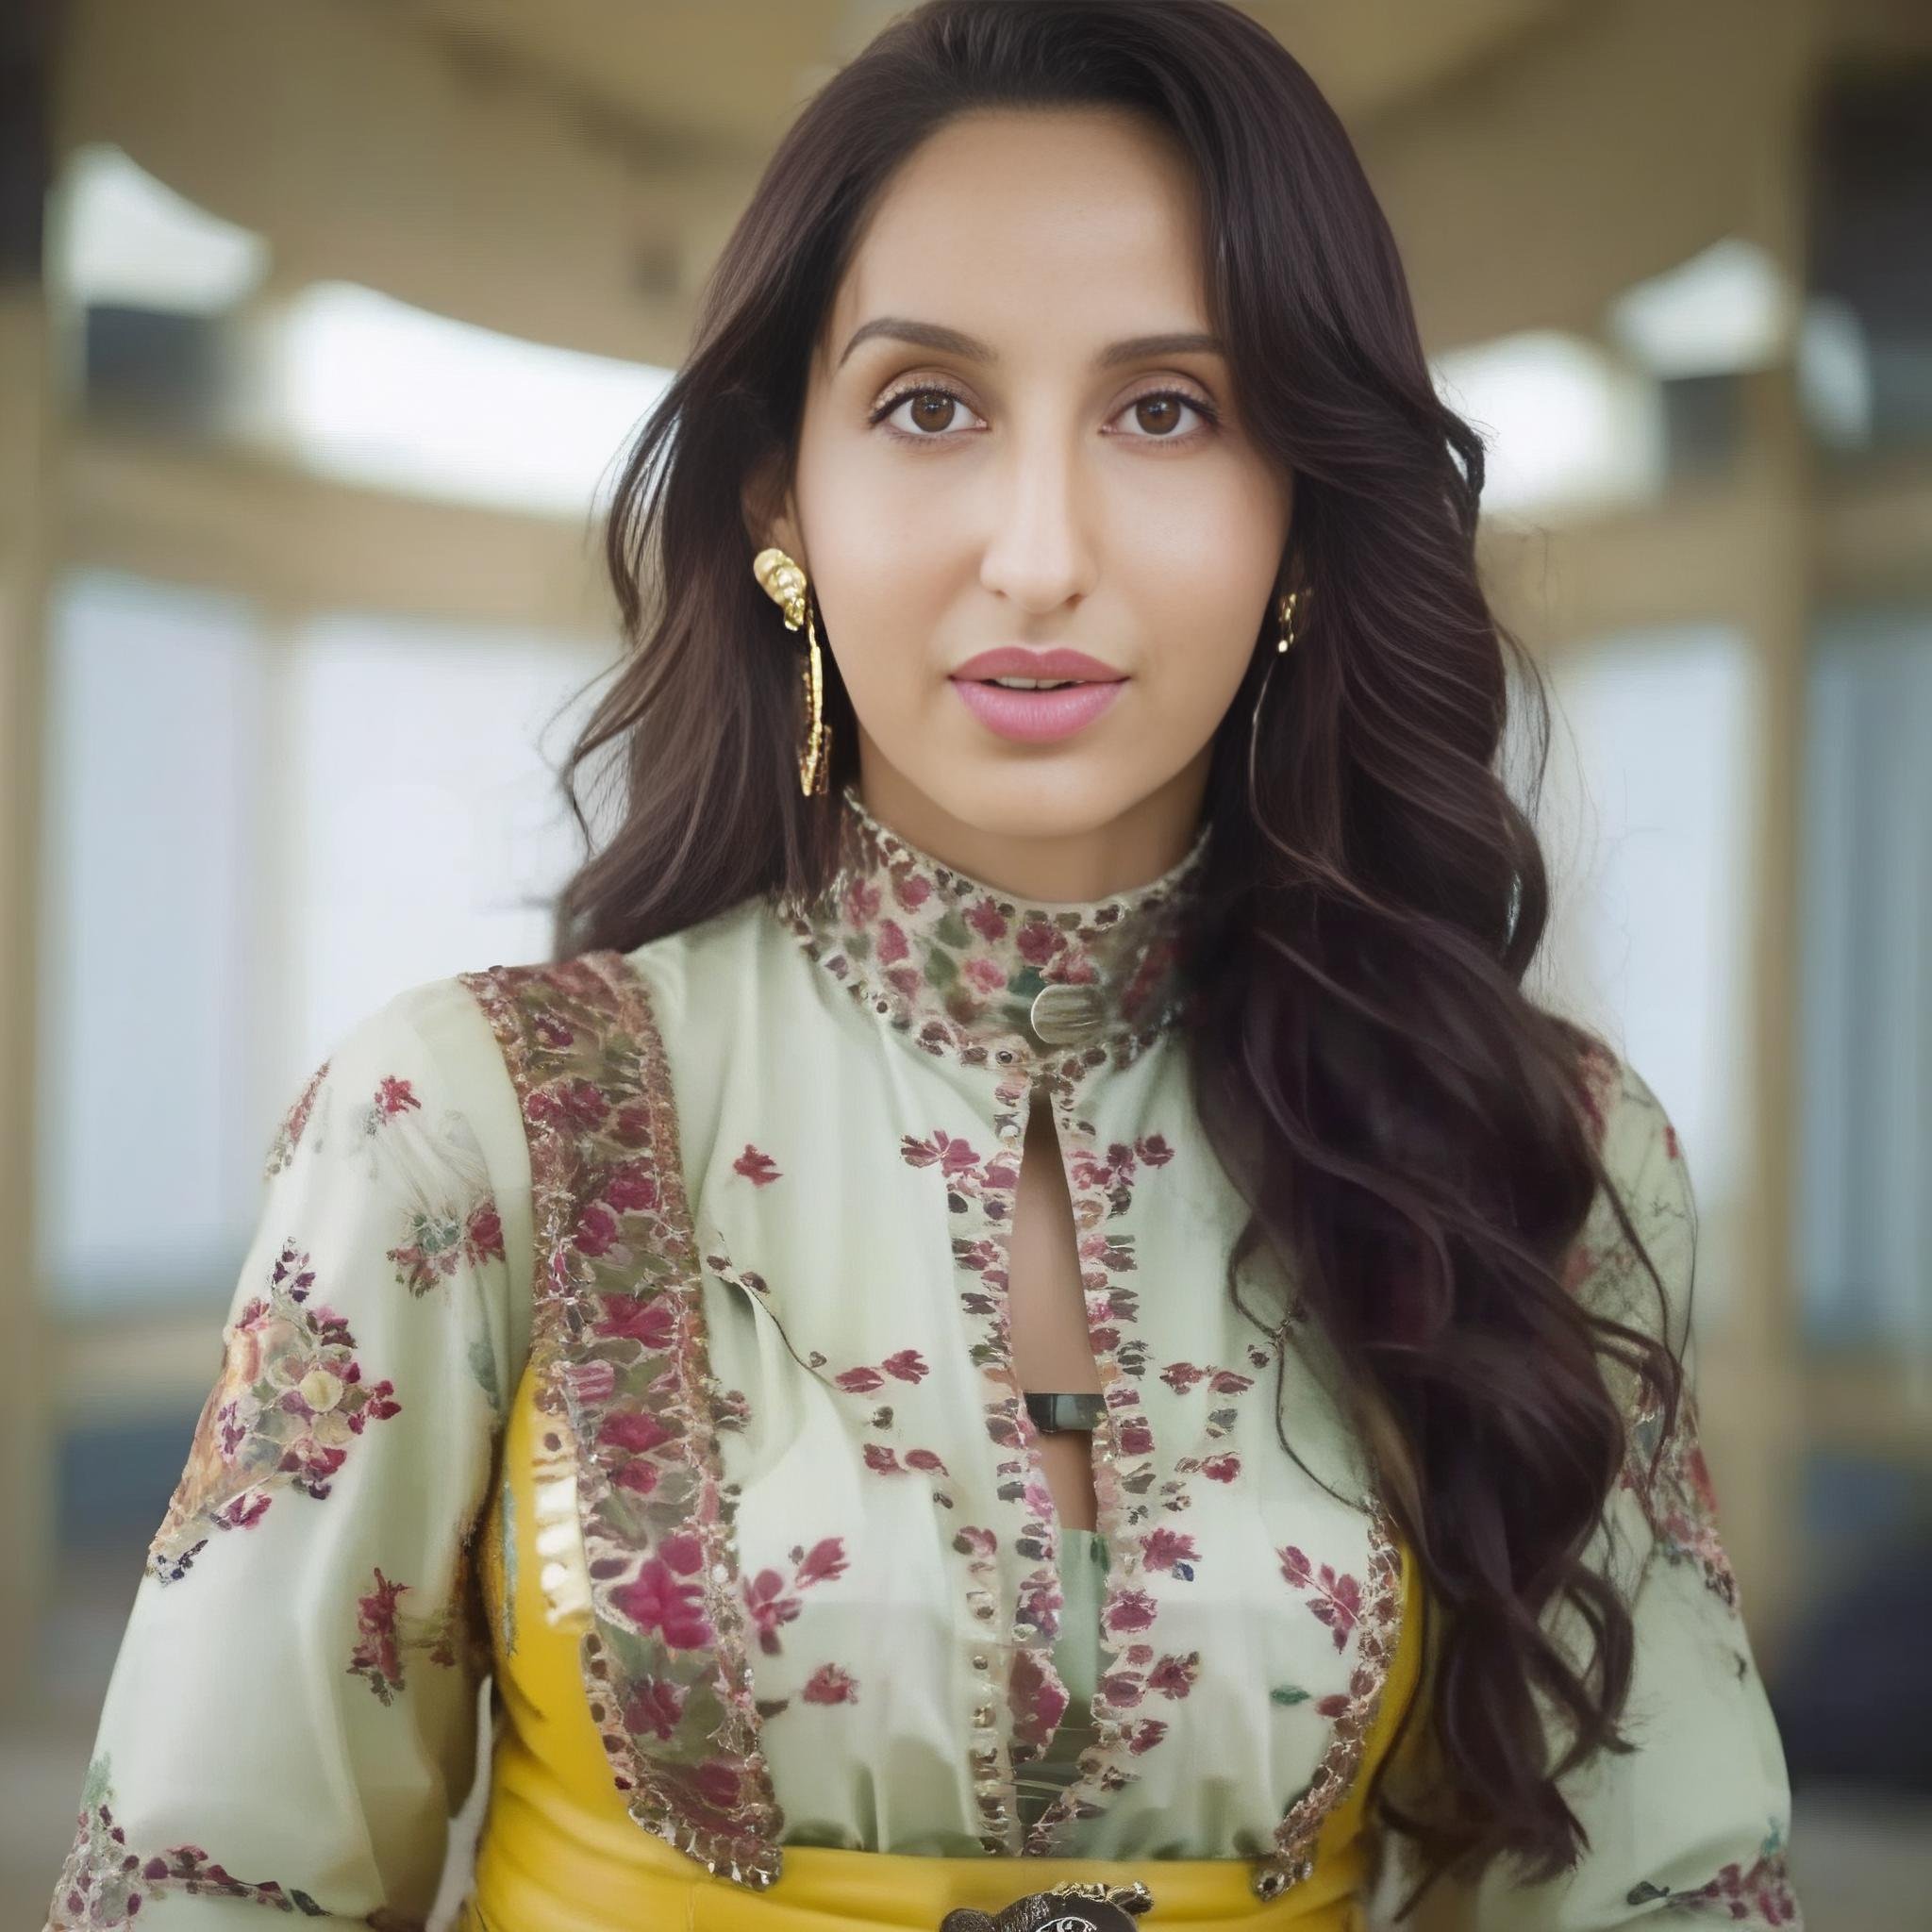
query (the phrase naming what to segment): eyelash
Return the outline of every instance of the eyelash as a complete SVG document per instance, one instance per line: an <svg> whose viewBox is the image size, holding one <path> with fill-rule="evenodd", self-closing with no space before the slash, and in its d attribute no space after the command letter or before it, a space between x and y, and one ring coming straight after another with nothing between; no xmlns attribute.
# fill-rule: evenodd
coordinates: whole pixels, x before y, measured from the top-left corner
<svg viewBox="0 0 1932 1932"><path fill-rule="evenodd" d="M905 400L941 394L969 408L971 405L961 393L942 383L922 381L892 392L875 407L868 421L874 425L884 425L892 436L906 442L934 444L956 439L951 432L928 434L898 429L884 421ZM1206 427L1169 436L1130 436L1124 440L1169 445L1191 443L1200 436L1211 433L1220 425L1220 414L1213 406L1187 391L1170 388L1142 392L1122 406L1122 412L1148 400L1172 398L1193 409L1205 422Z"/></svg>

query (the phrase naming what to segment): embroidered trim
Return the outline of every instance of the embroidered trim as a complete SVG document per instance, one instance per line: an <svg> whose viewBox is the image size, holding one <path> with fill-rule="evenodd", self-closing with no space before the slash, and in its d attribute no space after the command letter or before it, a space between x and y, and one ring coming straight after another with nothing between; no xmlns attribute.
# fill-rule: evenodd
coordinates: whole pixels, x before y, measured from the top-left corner
<svg viewBox="0 0 1932 1932"><path fill-rule="evenodd" d="M815 898L773 894L770 904L809 955L854 995L933 1055L955 1054L967 1064L983 1065L991 1055L1004 1064L1054 1053L1032 1031L1033 1002L1048 986L1093 988L1098 995L1091 1045L1122 1065L1165 1030L1186 1004L1188 930L1198 909L1210 831L1204 822L1187 854L1162 876L1127 892L1088 903L1026 903L941 863L874 819L848 780L841 792L840 863L832 880Z"/></svg>
<svg viewBox="0 0 1932 1932"><path fill-rule="evenodd" d="M532 1346L541 1408L558 1424L552 1455L574 1445L575 1501L591 1612L580 1657L591 1713L631 1816L716 1875L761 1890L780 1874L783 1819L759 1744L732 1535L736 1491L724 1482L713 1430L698 1258L684 1186L669 1067L646 988L622 954L609 949L561 962L458 974L488 1016L520 1096L530 1150L538 1261ZM546 1589L546 1604L567 1617L576 1607L577 1584L559 1573Z"/></svg>
<svg viewBox="0 0 1932 1932"><path fill-rule="evenodd" d="M1313 1874L1313 1847L1324 1822L1354 1783L1396 1655L1403 1616L1404 1558L1393 1520L1380 1497L1368 1496L1371 1591L1357 1624L1359 1640L1343 1710L1335 1718L1330 1742L1303 1793L1287 1811L1274 1834L1273 1854L1258 1865L1250 1885L1257 1896L1269 1900Z"/></svg>

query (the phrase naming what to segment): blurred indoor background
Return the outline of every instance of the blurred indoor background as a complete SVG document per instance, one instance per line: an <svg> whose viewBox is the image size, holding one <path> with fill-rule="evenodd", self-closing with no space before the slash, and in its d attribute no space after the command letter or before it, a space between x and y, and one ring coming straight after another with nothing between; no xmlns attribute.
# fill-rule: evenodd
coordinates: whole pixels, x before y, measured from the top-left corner
<svg viewBox="0 0 1932 1932"><path fill-rule="evenodd" d="M801 98L897 8L847 0L11 0L0 11L0 1913L36 1927L67 1845L113 1646L208 1383L278 1109L338 1031L406 983L548 952L545 901L578 849L552 770L617 641L594 525L614 456L684 350L693 291ZM1404 248L1441 385L1491 439L1489 568L1500 608L1551 668L1562 711L1543 817L1560 895L1542 991L1619 1040L1681 1127L1703 1216L1697 1312L1707 1441L1751 1631L1783 1726L1797 1795L1790 1856L1811 1932L1907 1932L1932 1925L1932 7L1920 0L1282 0L1251 8L1310 69L1352 125Z"/></svg>

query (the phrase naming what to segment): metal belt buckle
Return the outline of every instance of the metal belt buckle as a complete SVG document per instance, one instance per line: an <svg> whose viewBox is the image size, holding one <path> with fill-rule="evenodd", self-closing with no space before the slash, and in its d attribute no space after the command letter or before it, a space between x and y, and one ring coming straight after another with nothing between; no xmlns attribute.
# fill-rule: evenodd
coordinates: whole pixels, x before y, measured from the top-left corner
<svg viewBox="0 0 1932 1932"><path fill-rule="evenodd" d="M1150 1910L1153 1901L1147 1887L1139 1881L1115 1886L1092 1881L1077 1881L1018 1897L994 1915L963 1907L949 1912L941 1923L938 1932L1133 1932L1133 1916Z"/></svg>

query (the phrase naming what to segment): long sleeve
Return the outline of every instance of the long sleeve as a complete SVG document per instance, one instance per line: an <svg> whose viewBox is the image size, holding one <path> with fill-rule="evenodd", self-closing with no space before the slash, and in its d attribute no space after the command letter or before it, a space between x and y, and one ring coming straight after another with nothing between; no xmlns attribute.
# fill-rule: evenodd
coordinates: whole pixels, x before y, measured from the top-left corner
<svg viewBox="0 0 1932 1932"><path fill-rule="evenodd" d="M497 1189L471 1112L498 1097L479 1058L448 1050L465 1024L447 980L408 990L353 1025L291 1101L269 1147L259 1217L229 1304L216 1373L164 1519L152 1540L103 1707L73 1843L49 1907L50 1929L157 1924L168 1932L263 1924L261 1908L396 1932L421 1925L438 1887L452 1813L466 1798L477 1759L479 1689L491 1659L469 1551L490 1487L521 1337ZM527 1226L526 1200L509 1217Z"/></svg>
<svg viewBox="0 0 1932 1932"><path fill-rule="evenodd" d="M1698 1218L1690 1176L1673 1124L1642 1076L1622 1061L1604 1077L1604 1158L1663 1282L1665 1332L1686 1373L1676 1427L1649 1476L1662 1420L1639 1399L1636 1377L1619 1367L1608 1375L1630 1418L1631 1450L1593 1546L1597 1560L1624 1591L1634 1622L1634 1675L1621 1727L1638 1747L1628 1754L1601 1753L1558 1783L1588 1835L1588 1847L1567 1874L1521 1886L1505 1859L1492 1864L1473 1889L1443 1887L1414 1922L1430 1932L1613 1932L1688 1919L1757 1928L1803 1927L1786 1860L1791 1802L1782 1745L1742 1620L1738 1585L1721 1538L1715 1493L1699 1444L1690 1292ZM1591 1307L1653 1336L1660 1332L1657 1291L1600 1193L1574 1252L1572 1283ZM1591 1654L1579 1622L1564 1606L1549 1625L1580 1668Z"/></svg>

